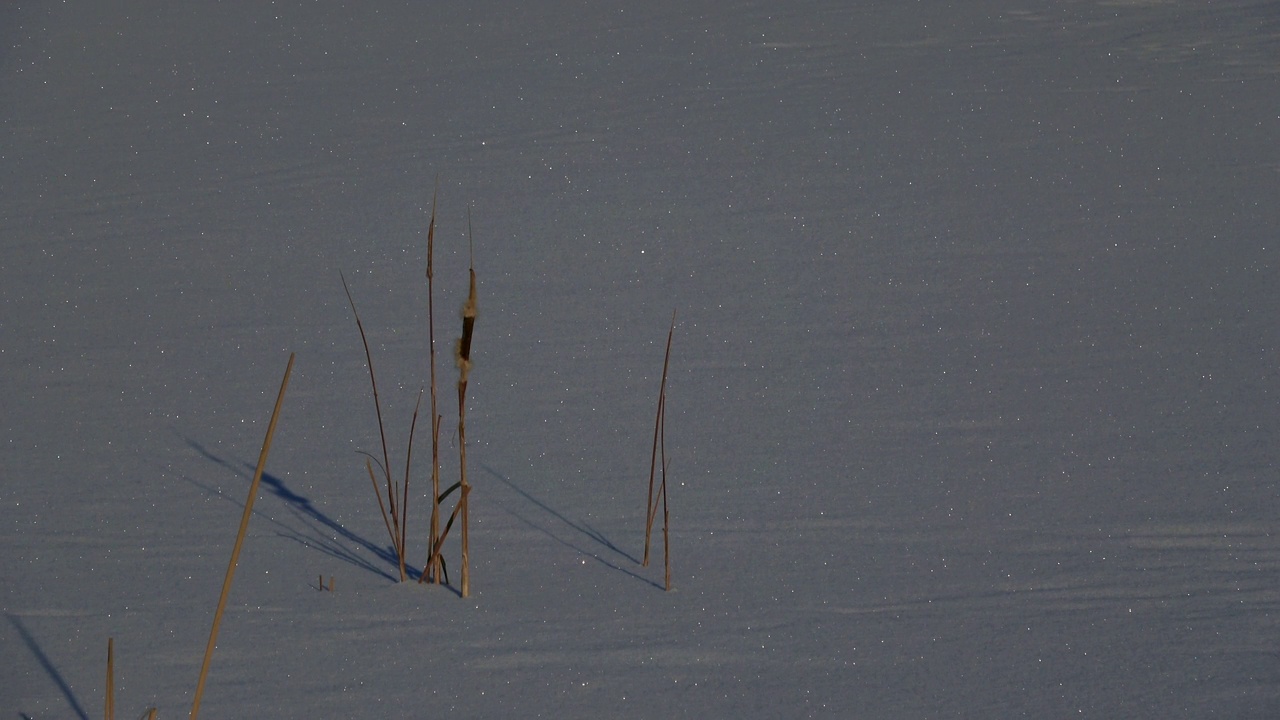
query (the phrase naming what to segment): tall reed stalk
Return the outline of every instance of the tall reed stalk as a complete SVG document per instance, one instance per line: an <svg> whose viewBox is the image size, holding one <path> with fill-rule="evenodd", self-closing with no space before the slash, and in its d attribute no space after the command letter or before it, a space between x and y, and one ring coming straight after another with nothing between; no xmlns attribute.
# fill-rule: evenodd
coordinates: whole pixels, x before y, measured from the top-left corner
<svg viewBox="0 0 1280 720"><path fill-rule="evenodd" d="M474 268L474 256L470 214L468 209L468 235L471 248L469 266L469 291L468 298L462 309L463 329L457 345L456 361L459 369L458 392L459 419L460 483L461 493L459 503L461 510L461 568L460 591L463 598L468 597L470 593L469 512L469 496L471 488L467 478L466 432L466 392L471 366L471 349L474 326L478 310L477 302L476 275Z"/></svg>
<svg viewBox="0 0 1280 720"><path fill-rule="evenodd" d="M665 452L665 392L676 313L673 311L666 347L656 414L649 478L648 498L646 502L646 520L644 549L642 565L647 567L649 563L652 528L657 516L659 501L662 507L664 523L663 529L665 580L665 589L671 590L669 539L669 517L666 480L667 462ZM661 467L660 485L655 499L655 476Z"/></svg>
<svg viewBox="0 0 1280 720"><path fill-rule="evenodd" d="M442 561L438 551L440 535L440 486L439 434L443 417L438 413L437 396L436 361L434 334L433 280L434 232L439 181L437 177L427 237L427 253L426 274L428 293L429 370L432 447L431 486L431 508L427 566L419 579L420 584L429 580L436 584L442 583Z"/></svg>
<svg viewBox="0 0 1280 720"><path fill-rule="evenodd" d="M105 720L114 720L114 675L113 652L113 638L109 637L107 653L106 685L104 714Z"/></svg>

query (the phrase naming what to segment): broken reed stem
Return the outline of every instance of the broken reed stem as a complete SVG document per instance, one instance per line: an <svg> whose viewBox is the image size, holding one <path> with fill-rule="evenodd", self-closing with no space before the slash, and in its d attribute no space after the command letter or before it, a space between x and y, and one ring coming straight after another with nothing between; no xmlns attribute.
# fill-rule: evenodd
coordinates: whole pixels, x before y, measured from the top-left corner
<svg viewBox="0 0 1280 720"><path fill-rule="evenodd" d="M383 507L384 518L393 548L397 556L401 582L406 580L405 557L405 550L401 541L400 518L397 512L395 490L391 476L388 448L373 363L366 335L344 275L340 271L340 276L356 321L366 355L383 455L382 471L385 477L389 518L386 507L383 506L382 493L372 471L371 463L367 463L371 479L381 507ZM410 436L410 446L413 440Z"/></svg>
<svg viewBox="0 0 1280 720"><path fill-rule="evenodd" d="M113 638L109 638L108 642L107 657L106 682L104 716L106 720L114 720L114 680L113 657Z"/></svg>
<svg viewBox="0 0 1280 720"><path fill-rule="evenodd" d="M660 440L664 431L665 388L668 371L670 353L676 316L674 309L667 341L656 416L653 443L651 454L651 466L649 475L648 496L646 503L646 519L644 548L642 566L647 567L649 564L652 526L656 518L657 510L657 499L654 494L654 486ZM665 466L663 470L665 481Z"/></svg>
<svg viewBox="0 0 1280 720"><path fill-rule="evenodd" d="M462 309L463 329L457 347L457 363L459 370L458 390L459 424L460 477L461 495L459 501L461 512L461 555L460 592L462 597L467 598L470 592L469 543L469 501L470 487L467 477L465 421L466 411L466 391L471 365L470 357L474 325L478 311L473 245L469 267L469 291L468 298ZM472 238L470 212L468 208L468 234L470 243Z"/></svg>
<svg viewBox="0 0 1280 720"><path fill-rule="evenodd" d="M436 359L434 341L433 277L434 233L439 180L437 175L427 238L427 255L426 274L428 289L429 372L430 382L430 400L432 447L431 492L431 513L428 545L429 553L427 566L419 579L420 584L429 578L435 584L441 583L441 563L437 548L439 535L440 510L439 485L440 478L439 443L439 431L442 418L438 415L437 398Z"/></svg>
<svg viewBox="0 0 1280 720"><path fill-rule="evenodd" d="M216 610L201 669L190 715L190 720L196 720L223 613L225 607L261 479L295 359L295 354L291 353L266 433L260 455L251 484Z"/></svg>
<svg viewBox="0 0 1280 720"><path fill-rule="evenodd" d="M437 540L437 544L433 549L433 554L439 554L441 548L462 508L462 503L458 502L446 522L440 536ZM461 483L456 483L442 494L442 499L454 491L461 488Z"/></svg>

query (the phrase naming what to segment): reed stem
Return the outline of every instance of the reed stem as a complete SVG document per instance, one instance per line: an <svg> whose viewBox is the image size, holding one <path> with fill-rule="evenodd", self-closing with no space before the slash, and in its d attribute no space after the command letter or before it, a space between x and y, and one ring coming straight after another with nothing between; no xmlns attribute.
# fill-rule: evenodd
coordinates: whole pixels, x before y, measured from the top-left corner
<svg viewBox="0 0 1280 720"><path fill-rule="evenodd" d="M114 720L114 679L113 656L113 638L109 638L108 642L107 657L106 683L104 716L106 720Z"/></svg>
<svg viewBox="0 0 1280 720"><path fill-rule="evenodd" d="M266 433L260 455L251 484L217 606L201 669L190 715L190 720L197 720L199 708L221 621L254 504L285 395L296 354L291 353Z"/></svg>
<svg viewBox="0 0 1280 720"><path fill-rule="evenodd" d="M657 408L653 440L646 507L646 518L644 548L642 566L647 567L649 564L652 526L656 519L658 499L654 495L655 477L658 466L658 457L660 442L664 442L665 390L676 315L676 311L673 311L666 347ZM665 484L665 459L662 478Z"/></svg>
<svg viewBox="0 0 1280 720"><path fill-rule="evenodd" d="M474 326L478 309L477 303L476 274L474 268L474 254L472 249L469 270L469 294L462 311L463 325L462 335L457 345L457 362L459 369L458 389L460 474L461 495L459 501L461 508L461 553L460 592L464 598L470 595L469 514L469 501L470 487L467 477L466 434L466 392L471 366L471 349ZM470 215L468 209L468 228L469 242L472 237Z"/></svg>
<svg viewBox="0 0 1280 720"><path fill-rule="evenodd" d="M389 454L375 373L367 337L344 275L340 271L340 276L359 331L366 356L382 449L383 461L381 468L385 479L387 500L384 506L381 490L373 474L371 463L367 461L367 466L383 515L393 550L397 556L400 581L404 582L407 578L401 516L404 512L404 508L397 509L397 489L392 479L389 460ZM411 457L413 435L411 430L409 441L409 452ZM407 476L405 493L407 497ZM415 407L415 423L417 410Z"/></svg>
<svg viewBox="0 0 1280 720"><path fill-rule="evenodd" d="M436 357L434 339L434 294L433 281L434 233L439 182L437 175L427 238L427 257L426 274L428 289L429 372L430 376L430 403L432 443L431 494L431 509L428 547L430 551L426 568L418 582L423 582L429 578L434 584L441 583L441 563L437 548L440 531L440 488L439 432L442 419L438 413L437 396Z"/></svg>

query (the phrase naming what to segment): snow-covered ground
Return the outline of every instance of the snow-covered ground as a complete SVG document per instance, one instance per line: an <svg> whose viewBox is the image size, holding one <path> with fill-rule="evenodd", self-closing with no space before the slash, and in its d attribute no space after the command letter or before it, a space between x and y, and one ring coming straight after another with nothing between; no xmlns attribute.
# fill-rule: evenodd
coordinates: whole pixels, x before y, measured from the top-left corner
<svg viewBox="0 0 1280 720"><path fill-rule="evenodd" d="M186 715L254 463L289 352L298 358L204 695L201 717L1275 718L1280 711L1280 552L1276 451L1280 422L1280 5L1259 1L685 2L100 2L44 0L0 6L0 718L90 718L102 711L107 637L114 637L119 714ZM470 207L480 296L467 431L472 494L473 596L394 580L383 524L358 453L378 444L362 349L337 273L345 272L369 331L395 458L426 370L425 227L438 176L437 327L445 361L465 291ZM667 322L678 311L668 397L674 592L662 592L662 565L639 566L649 452ZM426 502L419 497L410 517L411 562L425 561ZM457 477L456 436L445 430L445 479ZM441 394L447 429L454 420L451 369ZM425 488L426 436L419 437L415 482Z"/></svg>

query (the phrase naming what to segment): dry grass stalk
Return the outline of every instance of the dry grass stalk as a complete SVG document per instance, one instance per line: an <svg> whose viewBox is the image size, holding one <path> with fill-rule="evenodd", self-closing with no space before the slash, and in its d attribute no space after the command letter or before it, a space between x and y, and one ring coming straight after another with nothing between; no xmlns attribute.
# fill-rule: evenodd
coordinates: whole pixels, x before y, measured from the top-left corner
<svg viewBox="0 0 1280 720"><path fill-rule="evenodd" d="M105 720L114 720L114 678L113 655L113 638L109 638L108 642L105 693L105 705L104 714Z"/></svg>
<svg viewBox="0 0 1280 720"><path fill-rule="evenodd" d="M438 549L440 534L440 487L439 434L442 418L438 413L437 396L436 363L434 336L433 280L434 232L439 180L437 176L427 237L427 255L426 274L428 289L429 374L432 447L431 492L431 513L428 545L429 551L427 566L419 579L420 583L429 580L437 585L442 581L442 561Z"/></svg>
<svg viewBox="0 0 1280 720"><path fill-rule="evenodd" d="M385 488L386 500L384 504L382 490L374 473L371 459L367 459L366 466L377 497L387 531L398 562L398 568L401 582L407 580L406 555L406 511L414 431L419 410L416 404L410 430L403 487L394 481L391 474L387 441L372 358L366 335L344 275L339 273L356 321L366 355L383 455L381 467ZM420 391L418 403L422 400ZM397 506L397 496L401 500Z"/></svg>
<svg viewBox="0 0 1280 720"><path fill-rule="evenodd" d="M266 433L260 455L251 484L216 610L201 669L190 715L190 720L196 720L221 621L254 504L285 395L296 354L291 353Z"/></svg>
<svg viewBox="0 0 1280 720"><path fill-rule="evenodd" d="M463 329L456 350L456 362L459 369L458 391L459 421L460 479L461 495L459 501L461 512L461 569L460 590L462 597L468 597L470 592L469 519L469 501L470 487L467 478L465 427L466 405L465 400L471 362L471 350L473 331L478 309L473 244L469 268L469 296L462 309ZM470 243L472 237L470 215L468 210L468 234Z"/></svg>
<svg viewBox="0 0 1280 720"><path fill-rule="evenodd" d="M413 442L423 391L420 387L410 427L409 438L407 443L405 473L400 506L401 514L399 525L399 541L397 547L402 581L406 580L405 559L407 548L407 533L408 503L410 479L410 472L412 461Z"/></svg>
<svg viewBox="0 0 1280 720"><path fill-rule="evenodd" d="M664 558L664 589L669 592L672 588L671 581L670 547L669 536L669 512L667 484L667 461L665 453L665 402L663 402L661 423L663 427L660 452L662 465L661 485L660 494L662 498L663 516L664 523L663 528Z"/></svg>
<svg viewBox="0 0 1280 720"><path fill-rule="evenodd" d="M665 391L676 313L673 311L665 352L655 423L648 488L648 498L646 502L646 521L644 547L642 566L647 567L649 563L652 526L656 519L659 499L664 504L664 549L666 540L665 533L666 520L665 515L665 482L666 472L665 449ZM660 449L662 453L662 465L661 484L658 497L655 498L655 476L657 472Z"/></svg>

